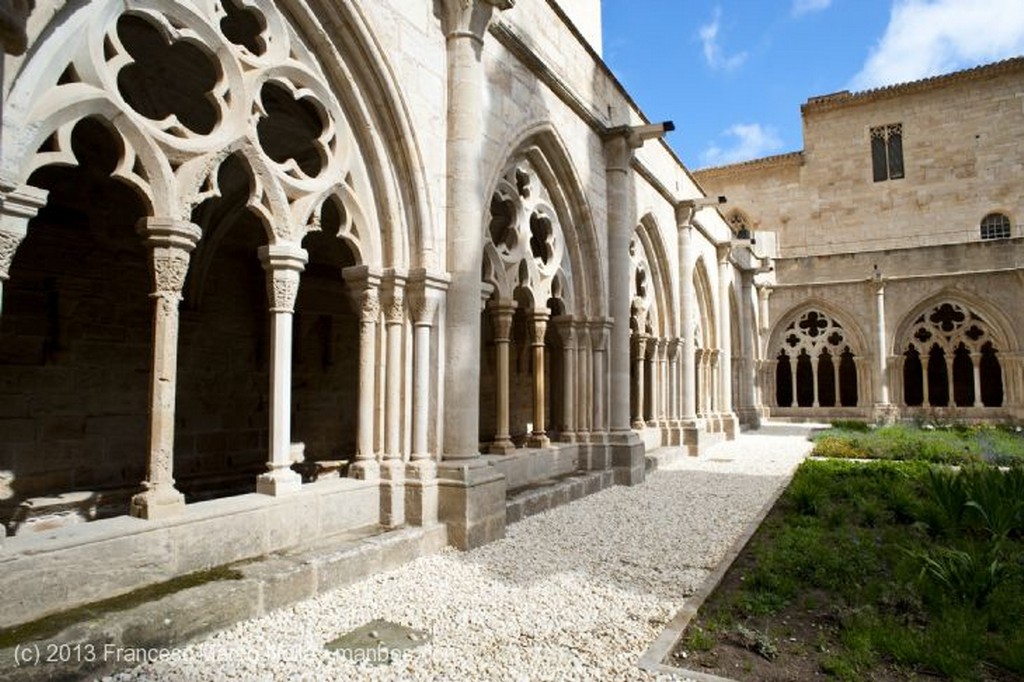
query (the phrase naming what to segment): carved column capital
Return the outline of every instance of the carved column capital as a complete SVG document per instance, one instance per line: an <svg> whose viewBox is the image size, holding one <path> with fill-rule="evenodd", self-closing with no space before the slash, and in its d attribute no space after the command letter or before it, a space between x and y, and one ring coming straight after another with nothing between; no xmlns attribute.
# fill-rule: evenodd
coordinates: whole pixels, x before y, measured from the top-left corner
<svg viewBox="0 0 1024 682"><path fill-rule="evenodd" d="M553 318L551 320L555 325L565 349L575 349L577 346L577 330L578 322L570 315L562 315Z"/></svg>
<svg viewBox="0 0 1024 682"><path fill-rule="evenodd" d="M497 341L509 341L511 334L511 327L514 314L518 304L513 300L496 300L488 303L487 308L491 318L494 336Z"/></svg>
<svg viewBox="0 0 1024 682"><path fill-rule="evenodd" d="M543 346L548 324L550 317L550 312L546 311L533 311L530 315L530 320L531 324L528 325L532 346Z"/></svg>
<svg viewBox="0 0 1024 682"><path fill-rule="evenodd" d="M715 245L717 258L720 265L724 266L728 264L732 251L733 246L731 241L724 242L721 242Z"/></svg>
<svg viewBox="0 0 1024 682"><path fill-rule="evenodd" d="M491 20L494 11L503 11L514 7L515 0L443 0L444 7L445 31L449 39L463 37L469 38L477 42L481 42Z"/></svg>
<svg viewBox="0 0 1024 682"><path fill-rule="evenodd" d="M612 320L604 319L599 320L590 320L589 325L590 337L593 350L596 352L603 352L607 350L608 334L613 324Z"/></svg>
<svg viewBox="0 0 1024 682"><path fill-rule="evenodd" d="M16 251L25 235L0 231L0 281L6 281L9 277L9 269Z"/></svg>
<svg viewBox="0 0 1024 682"><path fill-rule="evenodd" d="M149 249L154 279L154 295L173 299L176 303L179 300L188 271L190 256L202 235L201 228L189 222L162 218L146 218L138 222L137 232L145 238L145 243Z"/></svg>
<svg viewBox="0 0 1024 682"><path fill-rule="evenodd" d="M360 316L362 322L377 322L381 311L380 290L382 278L380 272L365 266L352 266L342 270L342 275L348 286L350 294Z"/></svg>
<svg viewBox="0 0 1024 682"><path fill-rule="evenodd" d="M271 312L293 313L299 285L300 276L308 259L306 251L297 245L280 244L261 247L258 252L265 269L268 273L267 284L268 299Z"/></svg>
<svg viewBox="0 0 1024 682"><path fill-rule="evenodd" d="M398 275L392 274L387 277L382 288L382 301L385 319L385 323L389 326L402 324L405 319L405 277Z"/></svg>
<svg viewBox="0 0 1024 682"><path fill-rule="evenodd" d="M15 252L27 233L28 223L46 203L47 192L30 186L7 189L0 193L0 281L6 280L9 275L9 270Z"/></svg>
<svg viewBox="0 0 1024 682"><path fill-rule="evenodd" d="M411 271L406 288L407 300L411 317L415 326L432 326L436 312L447 290L450 278L446 274L436 273L431 273L424 269Z"/></svg>
<svg viewBox="0 0 1024 682"><path fill-rule="evenodd" d="M684 346L684 340L680 338L672 338L667 340L667 356L670 361L674 361L682 347Z"/></svg>
<svg viewBox="0 0 1024 682"><path fill-rule="evenodd" d="M676 202L674 206L675 217L678 229L682 231L693 228L693 219L697 210L693 201L684 201Z"/></svg>

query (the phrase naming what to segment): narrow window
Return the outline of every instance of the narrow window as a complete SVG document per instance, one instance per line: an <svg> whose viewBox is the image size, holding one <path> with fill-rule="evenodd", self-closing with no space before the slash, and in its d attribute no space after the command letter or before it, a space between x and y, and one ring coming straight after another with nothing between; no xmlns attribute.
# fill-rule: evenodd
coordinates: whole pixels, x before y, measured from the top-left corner
<svg viewBox="0 0 1024 682"><path fill-rule="evenodd" d="M1004 239L1011 237L1011 227L1009 218L1005 215L1000 213L992 213L984 217L981 222L980 231L981 240Z"/></svg>
<svg viewBox="0 0 1024 682"><path fill-rule="evenodd" d="M877 182L893 179L899 179L904 177L904 161L902 145L902 124L885 125L870 129L873 179Z"/></svg>

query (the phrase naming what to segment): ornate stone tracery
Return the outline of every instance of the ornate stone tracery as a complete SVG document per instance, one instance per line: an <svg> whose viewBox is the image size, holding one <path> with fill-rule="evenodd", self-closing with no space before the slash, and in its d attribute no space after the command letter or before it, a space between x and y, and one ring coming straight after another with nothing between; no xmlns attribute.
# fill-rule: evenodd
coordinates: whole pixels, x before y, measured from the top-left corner
<svg viewBox="0 0 1024 682"><path fill-rule="evenodd" d="M549 194L531 161L524 157L511 164L499 182L492 197L484 260L484 279L494 284L500 298L511 298L517 287L529 291L536 307L544 308L550 298L564 296L567 281L571 282L571 271L562 228Z"/></svg>
<svg viewBox="0 0 1024 682"><path fill-rule="evenodd" d="M342 228L367 260L380 258L379 213L363 209L378 204L366 165L344 110L319 63L272 2L264 0L218 0L165 3L101 0L67 8L52 38L31 56L8 98L0 173L10 187L23 184L34 170L46 165L78 165L71 143L72 130L85 117L105 119L119 137L120 158L112 175L137 190L148 202L150 215L189 221L194 206L219 195L218 170L229 155L243 158L251 176L248 206L272 232L272 240L300 241L307 230L318 228L323 205L331 197L344 205Z"/></svg>

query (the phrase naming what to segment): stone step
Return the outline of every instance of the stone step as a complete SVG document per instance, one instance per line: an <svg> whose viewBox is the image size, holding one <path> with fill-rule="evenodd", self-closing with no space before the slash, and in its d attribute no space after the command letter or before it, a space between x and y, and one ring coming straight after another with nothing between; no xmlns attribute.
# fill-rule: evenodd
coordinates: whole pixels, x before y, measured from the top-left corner
<svg viewBox="0 0 1024 682"><path fill-rule="evenodd" d="M508 491L506 498L506 523L511 524L528 517L582 498L614 485L614 473L611 469L602 471L580 472L541 480L530 485Z"/></svg>
<svg viewBox="0 0 1024 682"><path fill-rule="evenodd" d="M419 556L436 553L447 545L447 528L440 524L428 528L410 527L383 532L376 526L365 527L324 539L311 549L268 556L255 561L241 562L195 576L197 584L159 594L160 587L150 588L0 632L0 682L16 682L44 679L93 679L134 665L147 656L174 656L174 648L201 636L399 566Z"/></svg>

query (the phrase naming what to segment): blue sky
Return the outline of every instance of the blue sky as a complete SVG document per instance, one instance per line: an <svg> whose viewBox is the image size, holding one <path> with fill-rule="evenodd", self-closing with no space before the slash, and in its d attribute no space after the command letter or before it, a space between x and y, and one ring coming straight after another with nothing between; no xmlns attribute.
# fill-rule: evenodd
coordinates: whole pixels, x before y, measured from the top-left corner
<svg viewBox="0 0 1024 682"><path fill-rule="evenodd" d="M651 120L673 120L677 128L667 139L688 167L697 169L802 149L800 106L810 97L847 89L857 91L931 76L1024 54L1024 0L724 0L702 3L679 0L603 0L604 59Z"/></svg>

